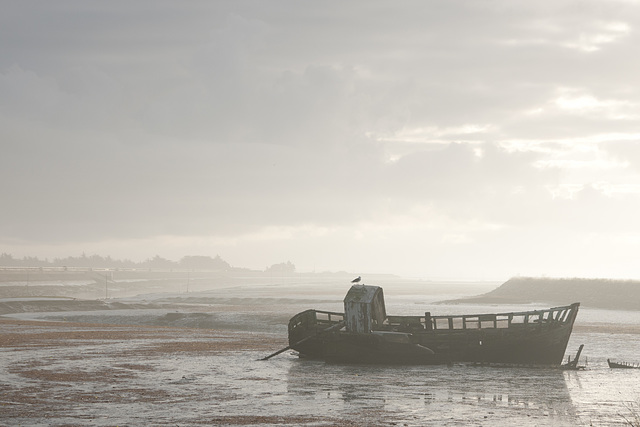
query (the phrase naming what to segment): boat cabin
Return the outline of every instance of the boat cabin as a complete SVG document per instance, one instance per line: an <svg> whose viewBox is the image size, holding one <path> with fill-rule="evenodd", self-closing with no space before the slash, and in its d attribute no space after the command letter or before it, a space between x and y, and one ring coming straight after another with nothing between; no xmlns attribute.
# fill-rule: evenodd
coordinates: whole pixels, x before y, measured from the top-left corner
<svg viewBox="0 0 640 427"><path fill-rule="evenodd" d="M386 314L383 291L381 287L376 286L358 285L353 285L344 298L344 304L345 314L344 318L347 331L357 333L368 333L382 325L386 318Z"/></svg>

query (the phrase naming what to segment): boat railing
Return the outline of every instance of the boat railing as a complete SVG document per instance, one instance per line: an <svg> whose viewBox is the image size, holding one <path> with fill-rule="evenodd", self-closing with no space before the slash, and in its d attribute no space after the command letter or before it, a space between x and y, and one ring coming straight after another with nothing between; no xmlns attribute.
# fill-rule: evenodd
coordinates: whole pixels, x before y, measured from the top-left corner
<svg viewBox="0 0 640 427"><path fill-rule="evenodd" d="M608 366L611 368L619 368L636 369L640 369L640 364L634 363L630 363L622 361L620 362L614 362L609 359L607 359Z"/></svg>
<svg viewBox="0 0 640 427"><path fill-rule="evenodd" d="M293 332L301 328L306 329L318 328L323 329L327 327L332 326L344 320L344 314L342 313L318 310L307 310L298 314L291 319L289 323L289 331Z"/></svg>
<svg viewBox="0 0 640 427"><path fill-rule="evenodd" d="M568 306L559 307L543 310L490 314L448 316L450 315L432 316L427 311L424 316L387 316L385 322L384 329L393 329L405 331L420 330L455 330L478 329L494 329L520 327L527 325L540 324L564 323L574 320L579 303Z"/></svg>
<svg viewBox="0 0 640 427"><path fill-rule="evenodd" d="M481 329L503 329L523 327L530 325L560 324L572 322L575 318L580 303L576 303L571 305L543 310L489 314L453 315L447 315L433 316L427 311L424 316L387 316L384 324L374 329L381 330L411 331L426 330L458 330ZM294 335L305 330L321 330L334 325L344 320L344 313L310 309L300 313L293 317L289 323L289 332Z"/></svg>
<svg viewBox="0 0 640 427"><path fill-rule="evenodd" d="M325 325L329 326L335 324L344 320L344 313L333 312L327 311L318 310L314 310L315 313L316 323L320 325Z"/></svg>

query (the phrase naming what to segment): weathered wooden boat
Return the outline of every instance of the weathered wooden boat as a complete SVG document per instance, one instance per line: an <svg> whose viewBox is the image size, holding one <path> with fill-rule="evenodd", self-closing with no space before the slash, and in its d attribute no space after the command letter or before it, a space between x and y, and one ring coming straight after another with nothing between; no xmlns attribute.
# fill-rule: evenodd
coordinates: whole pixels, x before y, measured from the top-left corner
<svg viewBox="0 0 640 427"><path fill-rule="evenodd" d="M611 368L624 369L640 369L640 365L636 364L633 364L625 362L613 362L609 359L607 359L608 366Z"/></svg>
<svg viewBox="0 0 640 427"><path fill-rule="evenodd" d="M584 344L581 344L573 360L572 361L570 356L568 356L568 361L559 367L563 370L585 370L586 366L578 364L580 356L584 347Z"/></svg>
<svg viewBox="0 0 640 427"><path fill-rule="evenodd" d="M530 365L561 365L580 303L542 310L493 314L432 316L428 311L424 316L392 316L386 314L383 291L379 286L358 285L351 286L344 300L344 313L315 310L305 310L289 320L288 331L289 346L274 355L290 348L296 350L300 357L319 359L335 363L419 364L446 364L461 362Z"/></svg>

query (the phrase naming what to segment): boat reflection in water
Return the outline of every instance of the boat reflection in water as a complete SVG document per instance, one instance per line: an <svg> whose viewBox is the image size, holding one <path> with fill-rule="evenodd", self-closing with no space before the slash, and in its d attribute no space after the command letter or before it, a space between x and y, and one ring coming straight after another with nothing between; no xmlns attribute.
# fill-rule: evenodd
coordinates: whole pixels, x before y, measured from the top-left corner
<svg viewBox="0 0 640 427"><path fill-rule="evenodd" d="M296 396L296 401L302 410L307 406L325 412L329 418L361 420L361 425L399 424L418 425L464 425L486 422L492 425L531 425L578 425L579 421L564 377L574 374L557 369L476 367L462 365L446 366L402 366L332 365L317 361L298 360L291 364L287 377L287 393Z"/></svg>

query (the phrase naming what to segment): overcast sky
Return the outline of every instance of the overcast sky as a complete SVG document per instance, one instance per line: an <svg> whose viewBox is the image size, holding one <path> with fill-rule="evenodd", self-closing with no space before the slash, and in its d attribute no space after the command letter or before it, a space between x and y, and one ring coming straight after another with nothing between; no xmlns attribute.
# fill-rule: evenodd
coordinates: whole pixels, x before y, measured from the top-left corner
<svg viewBox="0 0 640 427"><path fill-rule="evenodd" d="M301 271L381 272L423 278L507 279L513 275L640 278L640 1L404 1L318 2L288 1L3 1L0 19L0 252L46 258L96 254L139 261L158 255L175 261L186 255L219 255L234 266L260 269L289 259Z"/></svg>

